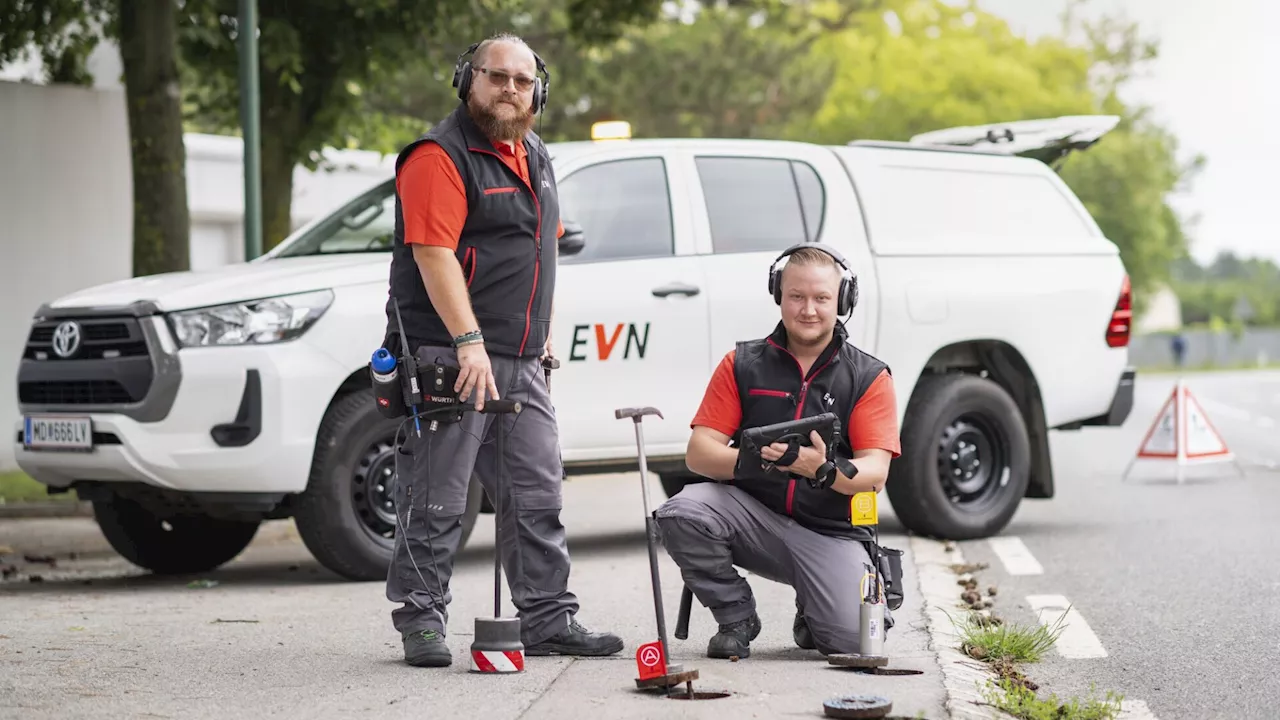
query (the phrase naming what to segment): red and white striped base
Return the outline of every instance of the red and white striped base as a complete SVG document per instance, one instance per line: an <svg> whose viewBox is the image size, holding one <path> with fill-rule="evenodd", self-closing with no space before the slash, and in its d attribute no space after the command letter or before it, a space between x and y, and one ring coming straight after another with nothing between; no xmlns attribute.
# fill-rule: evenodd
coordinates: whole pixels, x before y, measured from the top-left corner
<svg viewBox="0 0 1280 720"><path fill-rule="evenodd" d="M524 651L493 651L471 650L471 671L486 673L505 673L522 672L524 668Z"/></svg>

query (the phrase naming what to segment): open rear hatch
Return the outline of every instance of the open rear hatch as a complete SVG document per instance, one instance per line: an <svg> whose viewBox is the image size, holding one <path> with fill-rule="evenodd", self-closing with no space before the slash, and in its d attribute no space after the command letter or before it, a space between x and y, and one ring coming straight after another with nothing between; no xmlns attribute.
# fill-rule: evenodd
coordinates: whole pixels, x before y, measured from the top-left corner
<svg viewBox="0 0 1280 720"><path fill-rule="evenodd" d="M1112 115L1079 115L949 128L917 134L910 139L909 144L924 145L960 146L986 152L1036 158L1054 167L1071 152L1089 148L1119 123L1121 117Z"/></svg>

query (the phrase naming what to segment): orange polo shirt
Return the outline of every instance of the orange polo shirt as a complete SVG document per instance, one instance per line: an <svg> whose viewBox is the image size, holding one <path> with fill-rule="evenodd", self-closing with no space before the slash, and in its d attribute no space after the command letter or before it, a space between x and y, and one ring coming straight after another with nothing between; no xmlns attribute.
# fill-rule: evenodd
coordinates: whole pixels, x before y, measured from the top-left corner
<svg viewBox="0 0 1280 720"><path fill-rule="evenodd" d="M896 459L901 453L895 389L890 374L882 370L854 406L846 426L849 442L854 451L875 448L886 450ZM734 374L735 350L730 350L716 367L705 391L703 399L691 422L691 426L706 426L731 436L738 430L742 417L741 402Z"/></svg>
<svg viewBox="0 0 1280 720"><path fill-rule="evenodd" d="M397 177L396 186L401 200L406 244L436 245L456 249L468 212L466 191L462 179L449 155L435 142L426 142L414 149L404 163ZM495 143L501 159L528 185L530 181L525 147L523 143L510 144ZM557 238L564 234L563 224L558 219Z"/></svg>

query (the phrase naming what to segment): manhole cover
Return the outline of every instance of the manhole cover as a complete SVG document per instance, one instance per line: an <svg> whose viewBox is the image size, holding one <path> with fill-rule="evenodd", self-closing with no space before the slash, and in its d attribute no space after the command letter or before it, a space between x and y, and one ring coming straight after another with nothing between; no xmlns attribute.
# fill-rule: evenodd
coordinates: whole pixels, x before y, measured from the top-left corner
<svg viewBox="0 0 1280 720"><path fill-rule="evenodd" d="M892 709L892 702L887 698L875 695L848 695L829 699L824 702L824 712L827 717L853 719L884 718Z"/></svg>
<svg viewBox="0 0 1280 720"><path fill-rule="evenodd" d="M718 699L730 697L731 693L718 691L695 691L691 698L689 692L671 692L667 697L671 699L682 700L703 700Z"/></svg>

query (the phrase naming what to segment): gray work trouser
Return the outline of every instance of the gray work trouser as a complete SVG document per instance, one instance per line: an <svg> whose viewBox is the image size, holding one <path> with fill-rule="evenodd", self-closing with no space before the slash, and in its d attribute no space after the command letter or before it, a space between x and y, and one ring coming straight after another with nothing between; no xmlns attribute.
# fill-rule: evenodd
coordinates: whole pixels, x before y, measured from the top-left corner
<svg viewBox="0 0 1280 720"><path fill-rule="evenodd" d="M392 610L393 625L402 635L429 629L447 635L448 605L452 598L449 583L462 532L461 523L473 469L495 509L501 507L502 559L511 597L521 619L522 642L529 647L563 630L579 607L577 598L567 588L570 568L565 529L560 520L562 504L562 471L557 424L539 359L490 355L499 397L518 401L524 406L519 414L464 413L460 422L440 425L432 438L424 417L422 439L415 437L412 422L406 423L408 456L402 456L395 498L400 518L385 592L388 600L402 605ZM498 466L496 437L499 421L506 424L501 502L496 501L495 482ZM456 351L450 347L428 346L421 357L430 362L456 363ZM474 390L468 402L474 405Z"/></svg>
<svg viewBox="0 0 1280 720"><path fill-rule="evenodd" d="M760 576L795 588L798 609L803 613L817 649L825 654L859 653L861 584L871 562L865 545L860 541L823 535L799 525L794 519L772 511L740 488L714 482L690 483L655 511L663 544L681 570L684 583L722 625L749 618L757 609L750 585L733 567L738 566ZM891 613L885 609L885 628L892 625Z"/></svg>

